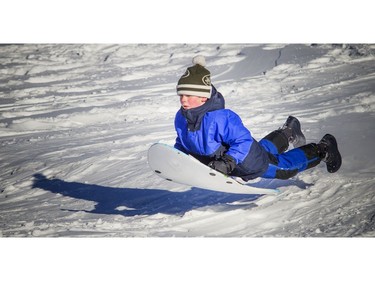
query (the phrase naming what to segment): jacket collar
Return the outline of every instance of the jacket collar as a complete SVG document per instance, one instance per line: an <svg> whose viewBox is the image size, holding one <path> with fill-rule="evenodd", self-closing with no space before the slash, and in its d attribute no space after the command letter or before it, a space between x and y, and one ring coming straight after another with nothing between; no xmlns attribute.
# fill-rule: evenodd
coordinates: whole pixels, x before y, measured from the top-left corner
<svg viewBox="0 0 375 281"><path fill-rule="evenodd" d="M200 129L202 120L204 116L207 112L209 112L225 108L225 102L224 98L221 93L217 91L215 87L212 85L212 91L211 98L207 100L204 104L196 108L186 110L181 107L180 111L187 121L189 131L196 131Z"/></svg>

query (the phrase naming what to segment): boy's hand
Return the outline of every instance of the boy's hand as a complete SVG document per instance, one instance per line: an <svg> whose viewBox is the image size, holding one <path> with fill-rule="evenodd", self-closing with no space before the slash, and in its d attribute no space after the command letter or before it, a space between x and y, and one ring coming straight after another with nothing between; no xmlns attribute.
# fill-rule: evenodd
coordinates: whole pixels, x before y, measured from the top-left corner
<svg viewBox="0 0 375 281"><path fill-rule="evenodd" d="M227 175L231 173L235 167L236 165L236 163L233 157L230 156L225 154L223 157L218 160L211 161L208 165L209 167L218 171L222 173Z"/></svg>

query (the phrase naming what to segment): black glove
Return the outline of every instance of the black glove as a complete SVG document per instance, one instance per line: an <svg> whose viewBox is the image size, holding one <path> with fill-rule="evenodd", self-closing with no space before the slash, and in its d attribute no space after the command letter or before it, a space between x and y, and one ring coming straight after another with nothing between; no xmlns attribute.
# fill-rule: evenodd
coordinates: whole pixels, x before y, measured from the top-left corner
<svg viewBox="0 0 375 281"><path fill-rule="evenodd" d="M236 161L235 160L232 156L225 154L224 153L223 157L217 160L215 160L211 161L208 165L209 167L218 171L226 175L230 174L234 169L236 165Z"/></svg>

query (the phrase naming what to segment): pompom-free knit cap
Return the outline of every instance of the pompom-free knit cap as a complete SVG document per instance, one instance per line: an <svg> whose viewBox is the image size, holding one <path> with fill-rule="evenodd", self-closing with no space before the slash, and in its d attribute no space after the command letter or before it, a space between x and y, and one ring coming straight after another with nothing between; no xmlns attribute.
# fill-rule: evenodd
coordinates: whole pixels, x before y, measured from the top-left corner
<svg viewBox="0 0 375 281"><path fill-rule="evenodd" d="M193 58L193 67L188 67L184 74L180 78L177 85L177 95L190 95L211 98L211 83L210 72L205 67L206 64L204 56L199 55Z"/></svg>

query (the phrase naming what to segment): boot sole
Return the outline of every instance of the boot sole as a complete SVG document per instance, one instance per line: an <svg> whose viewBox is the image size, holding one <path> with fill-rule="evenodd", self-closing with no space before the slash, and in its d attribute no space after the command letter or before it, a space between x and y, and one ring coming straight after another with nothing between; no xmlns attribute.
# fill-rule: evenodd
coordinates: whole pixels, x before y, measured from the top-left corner
<svg viewBox="0 0 375 281"><path fill-rule="evenodd" d="M304 135L301 130L301 126L299 120L293 116L289 116L285 124L286 124L286 126L290 128L296 133L296 137L294 141L292 143L295 148L300 147L306 144L306 139Z"/></svg>
<svg viewBox="0 0 375 281"><path fill-rule="evenodd" d="M342 158L340 153L338 149L337 141L336 141L335 137L329 134L326 134L323 138L325 141L329 143L329 149L328 154L333 156L334 158L332 162L329 161L329 156L326 163L327 169L327 170L329 173L333 173L337 172L340 168L342 163Z"/></svg>

